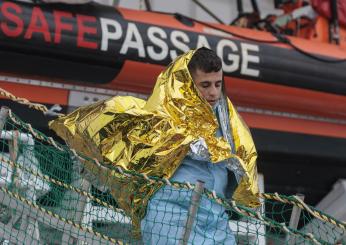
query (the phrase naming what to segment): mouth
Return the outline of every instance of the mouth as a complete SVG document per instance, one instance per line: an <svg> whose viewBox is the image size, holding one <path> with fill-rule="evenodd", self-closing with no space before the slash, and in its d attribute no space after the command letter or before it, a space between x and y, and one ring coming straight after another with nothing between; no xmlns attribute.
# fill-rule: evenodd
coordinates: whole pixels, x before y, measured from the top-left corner
<svg viewBox="0 0 346 245"><path fill-rule="evenodd" d="M213 104L215 104L217 100L208 100L208 103Z"/></svg>

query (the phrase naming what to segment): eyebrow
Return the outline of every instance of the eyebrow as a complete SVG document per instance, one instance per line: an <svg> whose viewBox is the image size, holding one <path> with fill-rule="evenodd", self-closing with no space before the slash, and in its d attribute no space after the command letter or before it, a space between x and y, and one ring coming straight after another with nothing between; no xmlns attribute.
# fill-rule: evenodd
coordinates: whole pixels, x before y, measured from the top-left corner
<svg viewBox="0 0 346 245"><path fill-rule="evenodd" d="M202 81L201 83L205 84L209 84L213 82L209 81ZM220 81L216 81L215 83L222 83L222 80L218 80Z"/></svg>

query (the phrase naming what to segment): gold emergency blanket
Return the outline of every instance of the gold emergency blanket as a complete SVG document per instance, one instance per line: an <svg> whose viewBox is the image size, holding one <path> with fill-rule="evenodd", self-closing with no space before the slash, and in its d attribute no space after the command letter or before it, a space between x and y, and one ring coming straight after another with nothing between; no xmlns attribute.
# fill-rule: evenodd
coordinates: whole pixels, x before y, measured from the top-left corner
<svg viewBox="0 0 346 245"><path fill-rule="evenodd" d="M128 96L119 96L87 106L82 107L68 115L50 122L50 127L68 143L71 147L89 157L98 159L104 167L100 167L89 161L84 162L86 168L93 172L104 183L109 187L119 206L124 209L131 218L135 226L139 227L139 223L145 212L148 200L159 186L147 183L138 177L124 176L114 171L114 166L120 166L124 169L153 176L170 178L179 166L189 150L189 145L200 138L204 138L209 150L211 160L215 163L233 157L238 159L245 173L238 186L233 196L236 202L252 207L259 205L258 194L256 161L257 153L250 132L229 100L229 109L231 129L235 143L235 155L231 153L230 144L222 138L216 138L215 133L219 126L211 107L198 91L186 66L195 51L191 51L179 57L164 70L159 76L152 94L147 101Z"/></svg>

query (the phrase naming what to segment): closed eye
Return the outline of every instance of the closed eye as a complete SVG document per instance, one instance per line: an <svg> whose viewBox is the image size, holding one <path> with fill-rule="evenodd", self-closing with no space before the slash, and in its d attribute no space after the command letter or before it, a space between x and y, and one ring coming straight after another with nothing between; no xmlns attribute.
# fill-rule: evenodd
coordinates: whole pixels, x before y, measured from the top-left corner
<svg viewBox="0 0 346 245"><path fill-rule="evenodd" d="M213 85L213 82L208 81L204 81L200 83L200 84L202 88L207 88ZM221 87L222 83L222 81L219 81L215 82L215 87Z"/></svg>
<svg viewBox="0 0 346 245"><path fill-rule="evenodd" d="M201 86L204 88L206 88L210 86L211 86L211 82L207 81L203 81L202 83L201 81Z"/></svg>

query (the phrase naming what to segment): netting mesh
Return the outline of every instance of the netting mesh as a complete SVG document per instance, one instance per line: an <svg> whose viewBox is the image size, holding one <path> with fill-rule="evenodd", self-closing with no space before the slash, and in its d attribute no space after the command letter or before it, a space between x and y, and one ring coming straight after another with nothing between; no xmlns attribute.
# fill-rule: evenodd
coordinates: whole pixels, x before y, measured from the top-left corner
<svg viewBox="0 0 346 245"><path fill-rule="evenodd" d="M172 183L153 177L150 181L161 181L164 185L150 200L146 214L141 223L141 237L134 235L131 219L118 205L107 187L100 184L95 177L86 175L78 158L68 147L61 145L32 128L11 113L7 117L1 132L0 151L0 241L21 244L25 243L60 244L180 244L216 244L220 243L231 244L345 244L345 224L301 202L294 197L288 197L271 194L262 194L262 206L255 210L215 196L212 192L205 190L198 196L195 187L185 183ZM126 172L121 174L142 178L143 184L147 184L149 180L136 173ZM296 214L296 224L290 224L291 214ZM171 200L175 200L182 208L178 208ZM197 203L193 201L196 196L199 197ZM195 207L196 214L190 211ZM188 219L193 220L190 227ZM140 193L132 193L135 197Z"/></svg>

